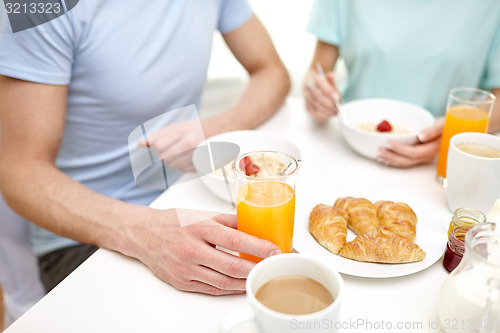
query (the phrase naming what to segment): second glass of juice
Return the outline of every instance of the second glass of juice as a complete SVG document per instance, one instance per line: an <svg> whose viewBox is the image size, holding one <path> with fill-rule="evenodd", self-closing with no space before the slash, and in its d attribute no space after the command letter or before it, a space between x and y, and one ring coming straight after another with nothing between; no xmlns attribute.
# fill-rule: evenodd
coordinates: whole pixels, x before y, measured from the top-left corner
<svg viewBox="0 0 500 333"><path fill-rule="evenodd" d="M239 156L235 161L233 167L236 174L237 214L237 229L241 231L259 238L268 240L279 246L283 254L292 252L292 248L295 208L295 183L298 166L297 159L285 153L273 151L256 151ZM259 261L263 259L244 253L240 253L240 257L255 261ZM248 162L259 166L258 174L253 166L248 166Z"/></svg>
<svg viewBox="0 0 500 333"><path fill-rule="evenodd" d="M444 128L442 134L437 167L437 179L442 185L446 187L446 176L447 158L450 140L452 136L459 133L466 132L479 132L484 133L486 132L495 99L495 96L489 92L480 89L474 88L461 87L452 89L449 94Z"/></svg>

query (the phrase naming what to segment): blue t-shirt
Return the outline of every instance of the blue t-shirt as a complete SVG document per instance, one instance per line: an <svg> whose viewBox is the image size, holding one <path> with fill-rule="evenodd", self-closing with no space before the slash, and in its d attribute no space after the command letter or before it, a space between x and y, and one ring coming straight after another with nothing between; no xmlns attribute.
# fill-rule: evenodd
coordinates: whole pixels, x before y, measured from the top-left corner
<svg viewBox="0 0 500 333"><path fill-rule="evenodd" d="M128 0L80 0L76 6L64 15L49 22L14 34L6 18L0 37L0 74L24 80L55 85L68 85L67 110L64 136L56 161L57 167L72 178L101 194L135 204L149 204L161 191L141 188L135 184L129 157L128 136L138 126L150 119L172 110L193 104L199 105L210 57L213 33L217 30L224 34L238 28L252 16L252 11L246 0L150 0L146 1ZM37 227L34 235L35 251L40 255L76 242L62 238ZM65 1L59 1L64 8Z"/></svg>
<svg viewBox="0 0 500 333"><path fill-rule="evenodd" d="M419 105L429 110L436 116L444 115L449 91L453 88L462 86L479 87L487 90L500 87L500 0L407 0L403 1L385 0L316 0L313 6L307 29L322 41L339 46L340 55L345 61L348 72L348 79L343 96L345 101L377 97L398 99Z"/></svg>

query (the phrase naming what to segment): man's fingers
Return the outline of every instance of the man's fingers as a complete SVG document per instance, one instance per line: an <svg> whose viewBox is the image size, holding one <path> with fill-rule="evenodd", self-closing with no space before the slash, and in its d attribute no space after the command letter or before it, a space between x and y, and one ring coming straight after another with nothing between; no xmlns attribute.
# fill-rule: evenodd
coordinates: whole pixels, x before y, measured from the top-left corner
<svg viewBox="0 0 500 333"><path fill-rule="evenodd" d="M165 158L164 161L168 166L171 169L179 169L183 171L183 172L187 172L194 171L194 167L192 163L192 156L193 150L190 150L168 157ZM159 157L163 159L162 155Z"/></svg>
<svg viewBox="0 0 500 333"><path fill-rule="evenodd" d="M224 295L228 295L241 294L245 292L241 290L224 290L208 284L195 280L185 282L177 283L172 283L173 286L180 290L185 291L194 292L212 295L217 296Z"/></svg>
<svg viewBox="0 0 500 333"><path fill-rule="evenodd" d="M220 246L231 251L242 252L262 258L266 258L281 252L278 246L266 240L261 239L227 227L218 224L213 228L209 228L201 227L200 232L203 239L208 243Z"/></svg>
<svg viewBox="0 0 500 333"><path fill-rule="evenodd" d="M175 131L175 127L170 125L163 128L159 130L154 132L145 139L138 142L140 146L144 146L145 144L150 147L156 152L160 154L166 152L170 149L171 150L178 141L183 138Z"/></svg>
<svg viewBox="0 0 500 333"><path fill-rule="evenodd" d="M215 216L212 219L219 223L228 227L235 229L237 228L237 219L236 215L232 214L219 214Z"/></svg>
<svg viewBox="0 0 500 333"><path fill-rule="evenodd" d="M251 269L255 265L253 265L248 268L246 266L244 269L245 273L243 275L239 272L233 275L229 275L225 272L216 268L213 269L208 267L201 267L197 275L196 279L201 282L212 286L218 289L229 291L244 291L245 289L246 278ZM251 266L251 263L247 260L241 259L225 253L218 250L213 250L220 252L225 255L229 256L244 262L248 262ZM225 262L221 262L222 265L231 264L224 261ZM232 266L224 266L225 270L229 270L227 268Z"/></svg>
<svg viewBox="0 0 500 333"><path fill-rule="evenodd" d="M239 279L243 279L247 277L251 269L255 266L255 262L244 259L212 247L208 247L202 252L200 252L200 264L228 277ZM219 281L221 277L205 272L203 274L203 282L211 284L219 288L226 289L230 286L236 285L238 281L228 281L224 279L222 282ZM220 286L225 284L229 285L225 288Z"/></svg>

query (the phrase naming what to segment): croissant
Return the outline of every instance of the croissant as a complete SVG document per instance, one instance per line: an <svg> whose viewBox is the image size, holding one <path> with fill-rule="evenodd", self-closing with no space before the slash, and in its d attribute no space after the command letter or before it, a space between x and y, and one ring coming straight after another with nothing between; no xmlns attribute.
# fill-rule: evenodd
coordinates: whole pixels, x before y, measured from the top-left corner
<svg viewBox="0 0 500 333"><path fill-rule="evenodd" d="M313 208L310 214L309 221L309 231L320 244L334 254L338 254L346 242L347 224L348 215L344 210L323 204L319 204Z"/></svg>
<svg viewBox="0 0 500 333"><path fill-rule="evenodd" d="M408 238L412 241L414 241L416 234L416 230L417 218L413 210L406 204L401 202L383 201L378 201L374 204L378 211L378 217L380 225L385 227L392 232Z"/></svg>
<svg viewBox="0 0 500 333"><path fill-rule="evenodd" d="M378 220L376 207L368 200L364 198L345 197L337 199L334 206L346 210L349 215L348 223L348 227L357 234L363 234L370 231L374 229L379 225Z"/></svg>
<svg viewBox="0 0 500 333"><path fill-rule="evenodd" d="M347 243L340 252L341 257L359 261L383 263L406 263L420 261L424 259L426 254L422 249L407 238L391 232L383 227L380 227L370 232L356 237L353 241Z"/></svg>

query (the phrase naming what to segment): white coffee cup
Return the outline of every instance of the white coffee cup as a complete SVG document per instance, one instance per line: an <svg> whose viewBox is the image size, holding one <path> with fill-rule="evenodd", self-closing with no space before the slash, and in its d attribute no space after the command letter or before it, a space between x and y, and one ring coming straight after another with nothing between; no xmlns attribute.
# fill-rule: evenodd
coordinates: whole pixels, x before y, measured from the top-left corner
<svg viewBox="0 0 500 333"><path fill-rule="evenodd" d="M296 253L290 253L274 256L263 260L254 267L247 278L246 287L248 306L237 310L228 316L221 325L219 333L232 332L235 327L248 320L255 320L260 332L284 333L289 332L335 332L336 325L339 321L340 309L343 291L343 281L339 273L326 263L316 258ZM332 303L322 310L310 314L298 315L286 314L269 309L257 300L255 295L261 286L274 278L288 275L301 275L315 280L321 284L330 292L334 299Z"/></svg>
<svg viewBox="0 0 500 333"><path fill-rule="evenodd" d="M483 133L466 132L455 135L451 138L449 147L446 173L447 177L447 197L448 205L451 211L464 207L470 208L474 208L486 214L490 211L496 201L500 196L500 158L495 158L483 157L464 152L457 147L457 145L468 143L480 144L500 151L500 137Z"/></svg>

